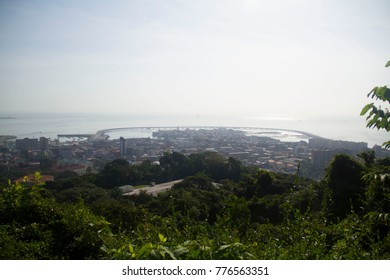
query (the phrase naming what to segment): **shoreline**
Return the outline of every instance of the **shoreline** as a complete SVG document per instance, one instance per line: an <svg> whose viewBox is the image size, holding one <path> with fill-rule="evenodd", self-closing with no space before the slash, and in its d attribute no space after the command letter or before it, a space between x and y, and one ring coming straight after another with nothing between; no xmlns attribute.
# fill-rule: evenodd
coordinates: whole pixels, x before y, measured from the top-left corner
<svg viewBox="0 0 390 280"><path fill-rule="evenodd" d="M230 129L244 132L245 134L249 130L260 130L272 132L282 131L283 132L289 132L297 134L297 140L299 137L298 135L306 136L304 137L308 139L313 138L332 140L334 139L327 138L320 136L307 132L298 130L278 128L268 128L249 126L152 126L146 127L142 126L133 126L131 127L109 128L100 130L95 133L91 138L92 141L109 138L111 136L107 135L111 132L114 132L130 130L150 130L148 131L154 130L156 131L161 130L173 130L177 129L182 130L191 129L195 130L200 129L206 129L210 130L215 129ZM282 141L280 138L281 137L274 137L267 135L263 137L267 137L275 139ZM284 141L282 142L299 142L297 141ZM136 136L131 138L137 138ZM303 142L303 139L299 140Z"/></svg>
<svg viewBox="0 0 390 280"><path fill-rule="evenodd" d="M100 134L110 135L110 139L115 139L119 138L118 133L114 130L133 130L135 135L128 138L139 138L150 137L147 132L148 129L196 129L203 128L207 129L220 128L242 130L258 130L266 132L278 131L286 133L282 136L272 135L273 139L278 139L285 142L290 141L297 142L293 135L289 137L288 133L302 135L302 140L307 141L308 138L328 139L336 141L359 142L367 143L371 148L375 145L380 145L388 139L384 132L372 132L365 127L352 126L328 123L324 126L323 122L315 126L310 126L311 124L307 122L307 128L301 123L294 124L290 123L269 122L256 124L252 123L241 123L233 122L210 124L201 124L183 121L181 125L165 124L165 121L151 121L148 119L145 121L126 124L128 118L118 119L104 119L94 118L74 119L62 118L58 119L47 118L29 119L24 118L10 119L4 119L1 123L0 130L3 135L12 135L18 138L34 138L45 137L53 140L58 139L58 134L84 134L86 133L98 136Z"/></svg>
<svg viewBox="0 0 390 280"><path fill-rule="evenodd" d="M196 130L204 129L208 130L219 129L230 129L240 131L249 136L267 137L284 142L292 142L307 141L310 139L318 139L336 141L340 141L356 143L368 143L363 141L352 141L328 138L304 131L300 130L284 128L276 128L249 126L203 126L191 125L189 126L135 126L111 128L102 129L88 135L89 141L109 140L116 140L121 137L116 137L112 138L109 134L110 132L127 131L131 131L144 133L151 134L156 131L163 130L185 130L189 129ZM33 138L45 137L53 140L52 138L47 136L44 132L40 132L38 137L25 137L27 136L19 137L16 135L0 135L3 137L13 137L14 139ZM297 138L294 140L283 140L282 134L274 133L276 135L268 135L273 132L282 132L293 133L290 138ZM72 133L57 133L55 139L68 135L73 135ZM151 136L140 137L139 135L136 137L124 137L127 138L150 138ZM264 136L256 134L256 130L260 131L265 134ZM76 133L75 135L81 135L80 133ZM279 135L280 137L274 136Z"/></svg>

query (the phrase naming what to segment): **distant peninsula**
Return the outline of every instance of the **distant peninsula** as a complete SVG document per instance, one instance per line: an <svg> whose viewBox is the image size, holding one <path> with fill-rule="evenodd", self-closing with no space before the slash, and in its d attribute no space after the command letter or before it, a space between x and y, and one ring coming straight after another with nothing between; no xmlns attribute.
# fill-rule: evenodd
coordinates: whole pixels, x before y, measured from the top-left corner
<svg viewBox="0 0 390 280"><path fill-rule="evenodd" d="M16 117L6 116L4 117L0 116L0 119L16 119Z"/></svg>

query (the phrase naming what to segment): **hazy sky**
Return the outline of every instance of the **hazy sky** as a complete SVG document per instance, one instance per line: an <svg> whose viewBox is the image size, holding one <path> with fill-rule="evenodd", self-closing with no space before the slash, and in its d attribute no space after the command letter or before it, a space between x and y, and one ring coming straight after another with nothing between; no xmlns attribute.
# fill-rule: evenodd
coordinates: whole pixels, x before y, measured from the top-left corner
<svg viewBox="0 0 390 280"><path fill-rule="evenodd" d="M376 85L390 84L390 70L383 66L390 58L390 0L368 0L300 0L296 1L266 0L229 1L225 0L86 1L0 0L0 113L35 111L83 112L149 114L176 114L187 113L196 115L215 114L238 116L296 118L331 115L336 116L356 116L368 101L366 94Z"/></svg>

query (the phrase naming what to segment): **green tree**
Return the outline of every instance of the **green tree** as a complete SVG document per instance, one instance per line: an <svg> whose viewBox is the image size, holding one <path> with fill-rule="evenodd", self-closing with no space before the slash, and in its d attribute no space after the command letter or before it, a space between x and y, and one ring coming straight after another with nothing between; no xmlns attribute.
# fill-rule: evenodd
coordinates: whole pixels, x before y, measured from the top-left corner
<svg viewBox="0 0 390 280"><path fill-rule="evenodd" d="M46 191L43 185L39 183L40 173L35 173L36 179L33 185L17 183L0 186L0 259L94 259L102 257L104 253L101 248L105 240L110 237L110 230L108 222L103 218L92 213L89 208L82 203L74 204L61 204L56 202Z"/></svg>
<svg viewBox="0 0 390 280"><path fill-rule="evenodd" d="M101 188L91 183L87 182L83 182L78 185L71 188L65 189L54 193L55 197L58 202L75 203L82 201L88 205L92 203L97 200L107 200L110 196L110 192L106 189Z"/></svg>
<svg viewBox="0 0 390 280"><path fill-rule="evenodd" d="M123 185L128 184L129 177L130 173L130 168L129 164L126 160L122 159L115 159L115 160L106 164L100 175L98 179L97 185L106 188L111 188L118 187Z"/></svg>
<svg viewBox="0 0 390 280"><path fill-rule="evenodd" d="M185 188L191 188L207 190L214 190L214 187L211 180L207 175L203 173L200 173L193 176L190 176L178 183L173 186L174 189Z"/></svg>
<svg viewBox="0 0 390 280"><path fill-rule="evenodd" d="M336 217L345 218L347 214L358 210L361 203L361 197L364 192L364 184L362 177L364 168L360 164L349 156L344 154L339 154L334 157L328 167L326 177L325 176L326 183L331 192L331 196L328 211Z"/></svg>
<svg viewBox="0 0 390 280"><path fill-rule="evenodd" d="M232 157L229 157L227 163L229 175L229 179L234 180L232 181L238 182L241 176L242 170L243 172L242 164L240 161Z"/></svg>
<svg viewBox="0 0 390 280"><path fill-rule="evenodd" d="M371 128L384 129L388 132L390 131L390 113L387 107L384 111L380 105L375 105L374 102L368 104L361 110L361 116L368 114L367 119L366 117L367 123L367 127ZM387 105L390 103L390 88L384 86L380 87L376 86L368 93L368 97L374 98L381 101ZM386 148L390 148L390 141L388 141L383 144ZM384 67L390 67L390 61L388 61Z"/></svg>
<svg viewBox="0 0 390 280"><path fill-rule="evenodd" d="M159 159L161 168L162 170L162 176L164 180L173 180L183 178L189 175L189 171L188 160L183 154L177 152L173 152L171 153L164 153L164 155Z"/></svg>
<svg viewBox="0 0 390 280"><path fill-rule="evenodd" d="M366 168L370 168L374 165L375 161L375 151L371 150L370 151L364 152L361 153L357 155L359 158L363 159L363 160L365 164Z"/></svg>
<svg viewBox="0 0 390 280"><path fill-rule="evenodd" d="M95 215L87 206L82 203L75 204L61 204L58 211L58 217L49 222L49 227L53 240L51 246L53 258L64 259L74 259L78 260L87 259L97 259L103 257L104 254L101 248L105 241L111 234L108 222L102 217Z"/></svg>

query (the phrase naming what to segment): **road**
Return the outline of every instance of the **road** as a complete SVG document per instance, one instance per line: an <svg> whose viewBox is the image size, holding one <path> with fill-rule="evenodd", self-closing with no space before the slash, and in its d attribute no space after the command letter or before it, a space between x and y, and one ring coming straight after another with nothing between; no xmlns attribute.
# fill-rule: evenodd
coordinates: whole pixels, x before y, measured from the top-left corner
<svg viewBox="0 0 390 280"><path fill-rule="evenodd" d="M182 181L182 179L178 180L177 180L164 183L155 185L156 186L150 187L145 187L138 189L136 189L131 192L123 194L124 195L136 195L140 193L142 191L146 191L147 194L156 195L161 192L166 191L172 188L173 185Z"/></svg>

